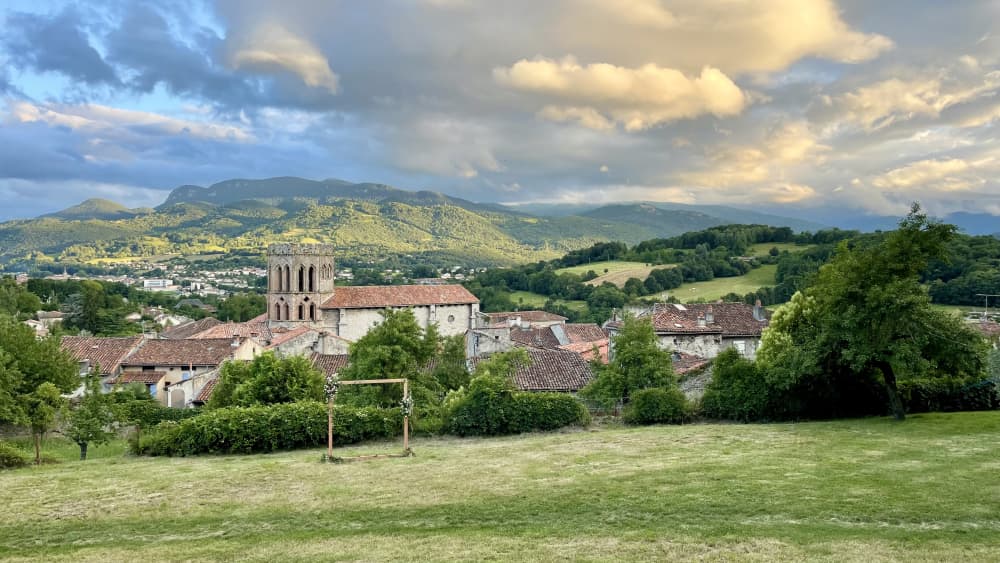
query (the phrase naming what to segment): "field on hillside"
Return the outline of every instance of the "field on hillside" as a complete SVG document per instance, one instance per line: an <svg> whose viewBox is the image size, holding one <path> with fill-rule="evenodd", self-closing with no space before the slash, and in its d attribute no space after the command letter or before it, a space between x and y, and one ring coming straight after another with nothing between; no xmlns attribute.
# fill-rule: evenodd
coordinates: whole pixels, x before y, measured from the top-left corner
<svg viewBox="0 0 1000 563"><path fill-rule="evenodd" d="M791 253L800 252L816 246L814 245L800 245L792 243L759 243L751 246L749 254L751 256L764 256L768 254L771 248L777 248L780 252L787 251Z"/></svg>
<svg viewBox="0 0 1000 563"><path fill-rule="evenodd" d="M519 310L541 309L549 298L547 296L527 291L511 291L511 300L517 305ZM586 308L586 304L584 301L572 300L556 300L560 303L572 309L579 310Z"/></svg>
<svg viewBox="0 0 1000 563"><path fill-rule="evenodd" d="M677 288L660 294L662 298L672 295L677 297L682 302L687 302L699 300L711 301L716 300L731 292L741 295L754 291L761 287L775 285L775 274L777 270L777 265L764 265L753 270L742 276L718 278L704 282L693 282L683 284Z"/></svg>
<svg viewBox="0 0 1000 563"><path fill-rule="evenodd" d="M414 439L415 458L323 465L318 450L249 456L213 456L167 459L114 456L0 473L0 558L8 560L85 561L228 559L258 561L331 560L578 560L921 561L1000 560L1000 484L1000 412L918 415L900 424L884 419L765 425L707 424L637 428L597 427L590 430L489 439ZM396 449L395 443L346 448L341 455Z"/></svg>
<svg viewBox="0 0 1000 563"><path fill-rule="evenodd" d="M599 277L585 283L591 285L598 286L606 282L612 283L621 288L628 279L634 277L644 281L652 270L656 269L676 267L672 264L650 266L642 262L614 261L606 261L602 262L595 262L556 270L556 273L569 273L583 275L592 269Z"/></svg>

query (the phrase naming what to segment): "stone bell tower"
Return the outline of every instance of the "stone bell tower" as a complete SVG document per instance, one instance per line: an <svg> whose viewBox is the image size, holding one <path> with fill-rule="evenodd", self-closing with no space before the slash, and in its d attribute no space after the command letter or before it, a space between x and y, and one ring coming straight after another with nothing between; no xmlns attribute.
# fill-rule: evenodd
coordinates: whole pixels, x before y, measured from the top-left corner
<svg viewBox="0 0 1000 563"><path fill-rule="evenodd" d="M295 327L304 324L319 324L322 319L321 304L333 296L335 275L334 264L334 246L327 244L302 244L283 243L270 245L267 252L268 282L268 315L269 327Z"/></svg>

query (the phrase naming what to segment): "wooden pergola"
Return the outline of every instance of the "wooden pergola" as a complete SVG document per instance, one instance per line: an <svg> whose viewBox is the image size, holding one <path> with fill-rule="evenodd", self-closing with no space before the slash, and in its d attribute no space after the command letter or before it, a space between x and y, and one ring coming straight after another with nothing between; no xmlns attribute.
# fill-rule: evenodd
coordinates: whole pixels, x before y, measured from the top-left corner
<svg viewBox="0 0 1000 563"><path fill-rule="evenodd" d="M399 454L383 454L360 456L349 458L335 458L333 454L333 408L336 396L335 392L328 398L328 442L327 461L349 461L393 457L408 457L414 455L409 446L409 412L404 410L403 425L403 451ZM368 385L401 383L403 387L403 402L410 400L408 384L408 379L404 378L387 379L347 380L338 380L336 385Z"/></svg>

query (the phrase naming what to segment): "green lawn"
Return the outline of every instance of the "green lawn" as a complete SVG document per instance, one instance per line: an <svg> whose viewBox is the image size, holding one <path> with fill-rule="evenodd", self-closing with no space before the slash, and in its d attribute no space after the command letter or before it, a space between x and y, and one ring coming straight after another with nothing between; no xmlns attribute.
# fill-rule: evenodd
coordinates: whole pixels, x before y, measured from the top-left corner
<svg viewBox="0 0 1000 563"><path fill-rule="evenodd" d="M680 301L685 302L700 300L711 301L716 300L727 294L732 292L743 295L764 286L770 286L775 285L775 274L777 269L777 265L764 265L749 272L743 276L718 278L705 282L693 282L683 284L677 288L660 294L661 298L672 295L677 297Z"/></svg>
<svg viewBox="0 0 1000 563"><path fill-rule="evenodd" d="M292 560L545 560L954 561L1000 560L1000 412L917 415L900 424L884 419L765 425L707 424L637 428L599 427L582 431L491 439L415 439L416 457L330 465L319 464L320 450L261 455L161 459L114 457L0 472L0 559L29 561ZM342 455L398 448L394 443L347 448Z"/></svg>
<svg viewBox="0 0 1000 563"><path fill-rule="evenodd" d="M764 256L768 254L771 248L777 247L780 252L787 251L791 253L800 252L816 246L814 245L802 245L791 243L758 243L751 246L749 254L751 256Z"/></svg>
<svg viewBox="0 0 1000 563"><path fill-rule="evenodd" d="M541 309L549 298L543 295L526 291L511 291L511 300L522 310L535 309ZM569 300L571 301L563 301L559 301L572 309L581 310L586 307L586 303L583 301Z"/></svg>

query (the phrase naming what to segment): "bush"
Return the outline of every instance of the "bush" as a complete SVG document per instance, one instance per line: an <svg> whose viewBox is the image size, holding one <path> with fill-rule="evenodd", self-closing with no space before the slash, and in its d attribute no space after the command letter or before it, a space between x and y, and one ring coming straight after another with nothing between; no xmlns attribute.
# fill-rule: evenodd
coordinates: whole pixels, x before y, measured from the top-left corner
<svg viewBox="0 0 1000 563"><path fill-rule="evenodd" d="M129 425L135 425L144 428L150 428L166 421L179 421L197 416L201 413L201 409L191 409L171 408L162 405L152 398L136 399L124 393L115 392L110 395L112 399L112 405L116 418Z"/></svg>
<svg viewBox="0 0 1000 563"><path fill-rule="evenodd" d="M727 349L718 355L714 362L712 379L706 388L701 404L702 414L708 418L736 420L745 422L759 420L767 416L771 392L756 366L752 361L741 358L734 349Z"/></svg>
<svg viewBox="0 0 1000 563"><path fill-rule="evenodd" d="M0 442L0 469L9 469L23 467L29 464L29 458L20 449L13 445L2 442Z"/></svg>
<svg viewBox="0 0 1000 563"><path fill-rule="evenodd" d="M678 424L686 422L691 418L692 410L684 395L678 388L651 388L635 392L623 413L623 421L628 424L642 425L655 424Z"/></svg>
<svg viewBox="0 0 1000 563"><path fill-rule="evenodd" d="M514 391L507 377L499 375L486 375L473 378L468 390L460 390L449 395L445 403L447 431L460 436L476 435L480 436L514 434L523 432L552 430L572 425L586 426L590 421L589 411L574 396L557 393L534 393Z"/></svg>
<svg viewBox="0 0 1000 563"><path fill-rule="evenodd" d="M319 402L300 402L265 406L219 408L178 422L164 422L143 436L135 453L150 455L191 455L209 453L251 453L324 446L327 439L327 406ZM389 438L402 433L402 413L400 409L336 407L334 413L334 444L341 445L379 438Z"/></svg>
<svg viewBox="0 0 1000 563"><path fill-rule="evenodd" d="M920 378L911 380L898 381L898 389L906 411L912 413L940 411L1000 410L1000 396L996 382L991 380L935 378Z"/></svg>

